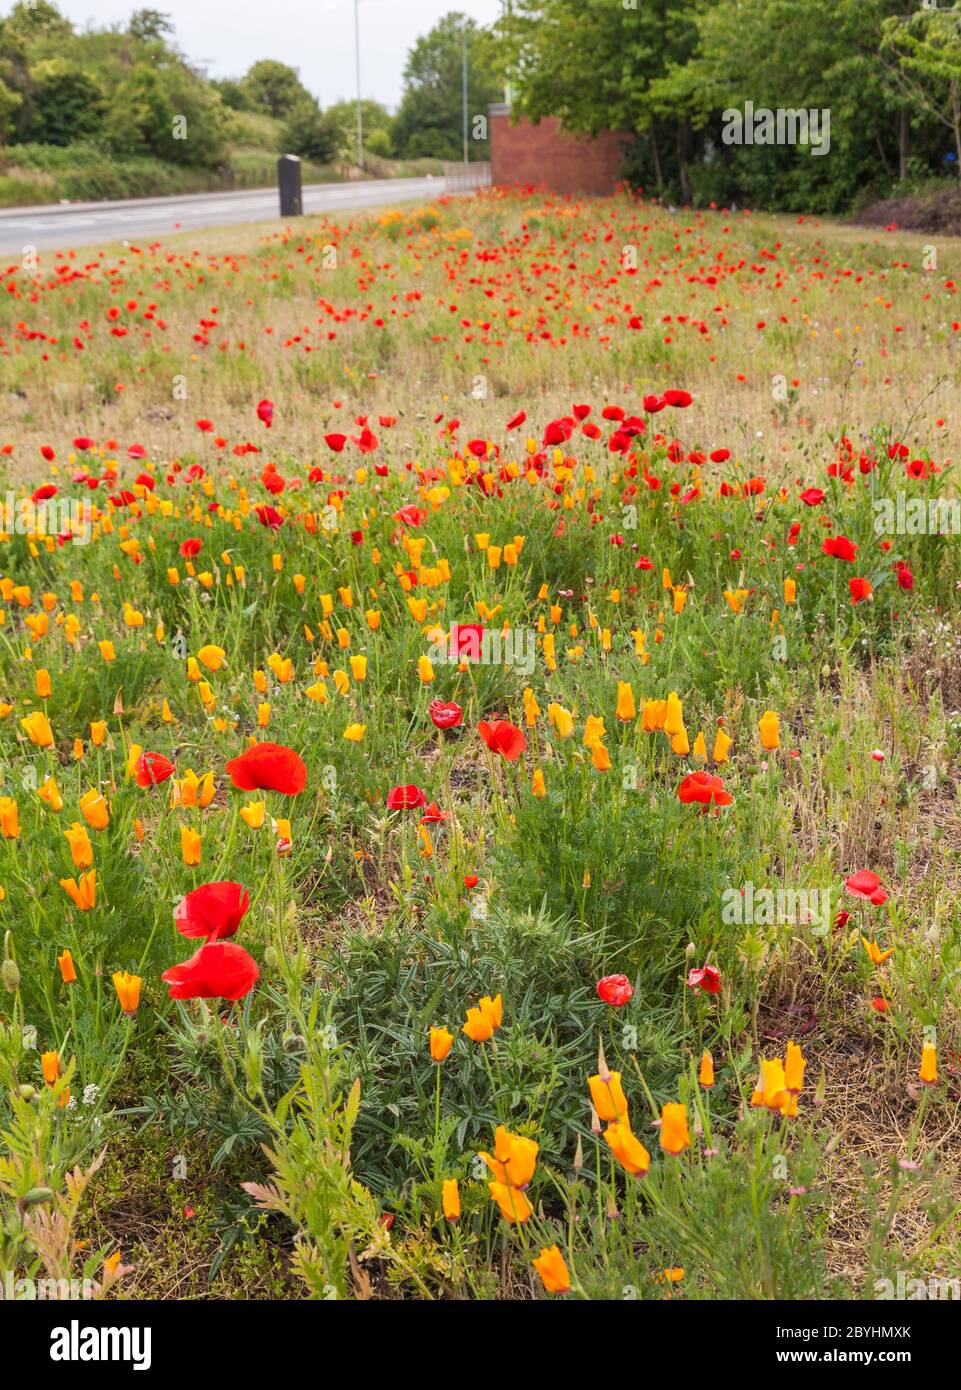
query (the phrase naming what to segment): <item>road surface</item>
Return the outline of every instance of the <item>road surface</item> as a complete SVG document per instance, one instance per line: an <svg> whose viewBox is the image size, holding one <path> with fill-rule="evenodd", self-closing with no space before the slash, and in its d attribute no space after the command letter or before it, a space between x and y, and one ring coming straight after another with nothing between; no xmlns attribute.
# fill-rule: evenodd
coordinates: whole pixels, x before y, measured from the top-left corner
<svg viewBox="0 0 961 1390"><path fill-rule="evenodd" d="M63 204L0 211L0 256L23 255L28 247L45 250L142 239L242 222L280 221L277 189L263 189L108 202ZM438 177L306 185L303 190L304 213L331 212L429 199L445 192L445 179Z"/></svg>

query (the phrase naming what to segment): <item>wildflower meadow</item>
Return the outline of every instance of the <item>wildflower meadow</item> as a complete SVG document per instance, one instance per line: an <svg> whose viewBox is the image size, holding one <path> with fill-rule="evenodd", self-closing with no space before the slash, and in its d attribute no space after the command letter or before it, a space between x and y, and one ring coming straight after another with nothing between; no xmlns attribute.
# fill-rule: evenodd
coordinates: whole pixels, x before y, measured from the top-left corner
<svg viewBox="0 0 961 1390"><path fill-rule="evenodd" d="M631 192L593 200L494 190L391 210L197 233L0 264L0 662L0 1283L6 1298L39 1284L102 1300L632 1301L870 1301L954 1294L961 1271L961 925L959 507L956 483L961 255L948 237L932 267L925 237L741 210L677 210Z"/></svg>

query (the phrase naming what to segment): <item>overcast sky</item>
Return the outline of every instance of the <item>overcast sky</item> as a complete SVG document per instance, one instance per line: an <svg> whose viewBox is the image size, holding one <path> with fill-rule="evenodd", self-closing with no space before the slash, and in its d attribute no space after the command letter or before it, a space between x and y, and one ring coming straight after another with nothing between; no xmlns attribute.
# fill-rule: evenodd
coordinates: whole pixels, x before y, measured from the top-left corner
<svg viewBox="0 0 961 1390"><path fill-rule="evenodd" d="M54 0L79 30L88 25L125 24L134 8L155 8L172 16L180 49L215 77L241 75L259 58L274 58L298 68L305 84L324 104L355 95L354 0L176 0ZM499 17L501 0L360 0L361 93L394 108L399 101L406 53L414 41L447 12L460 11L485 24ZM0 0L0 11L9 12L10 0Z"/></svg>

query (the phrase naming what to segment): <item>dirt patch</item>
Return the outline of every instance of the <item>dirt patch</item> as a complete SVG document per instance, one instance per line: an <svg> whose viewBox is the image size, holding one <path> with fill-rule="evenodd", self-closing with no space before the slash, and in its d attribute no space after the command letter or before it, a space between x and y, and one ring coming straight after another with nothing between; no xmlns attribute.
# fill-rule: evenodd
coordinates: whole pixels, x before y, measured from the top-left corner
<svg viewBox="0 0 961 1390"><path fill-rule="evenodd" d="M881 227L887 230L913 231L961 235L961 188L948 186L940 188L880 201L868 205L855 214L852 220L859 225Z"/></svg>

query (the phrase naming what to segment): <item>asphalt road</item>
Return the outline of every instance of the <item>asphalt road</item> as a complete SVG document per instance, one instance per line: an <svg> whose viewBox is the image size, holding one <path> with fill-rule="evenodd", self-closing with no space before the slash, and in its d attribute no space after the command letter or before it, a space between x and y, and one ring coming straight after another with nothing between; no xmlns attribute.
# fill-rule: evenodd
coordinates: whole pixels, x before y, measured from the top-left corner
<svg viewBox="0 0 961 1390"><path fill-rule="evenodd" d="M280 221L277 189L262 189L109 202L48 205L0 212L0 255L23 255L28 247L45 250L127 241L243 222ZM385 206L439 196L446 190L444 178L419 178L306 185L303 191L304 213L332 212L372 206Z"/></svg>

